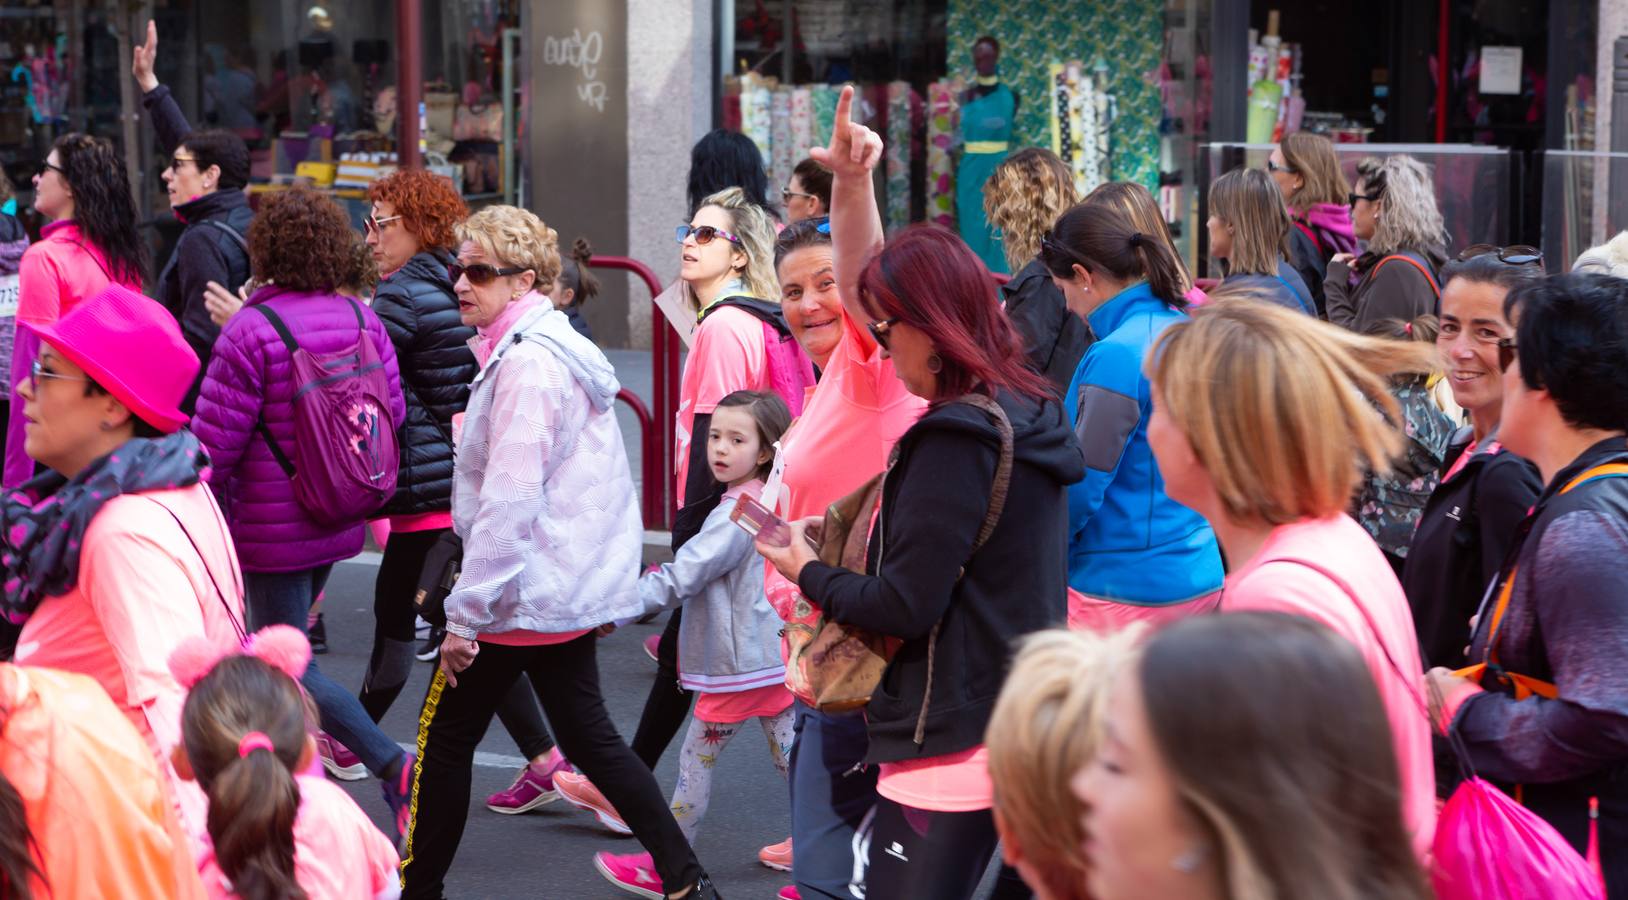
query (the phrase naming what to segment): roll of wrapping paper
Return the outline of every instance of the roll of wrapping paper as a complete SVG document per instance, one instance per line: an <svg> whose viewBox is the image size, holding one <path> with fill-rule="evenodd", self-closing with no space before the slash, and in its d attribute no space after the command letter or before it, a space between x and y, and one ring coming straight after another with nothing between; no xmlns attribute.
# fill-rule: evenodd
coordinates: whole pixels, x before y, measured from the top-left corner
<svg viewBox="0 0 1628 900"><path fill-rule="evenodd" d="M820 145L828 144L831 135L839 89L828 85L818 85L813 88L812 99L814 127L813 142Z"/></svg>
<svg viewBox="0 0 1628 900"><path fill-rule="evenodd" d="M801 157L796 156L792 133L791 110L791 87L781 87L772 92L771 107L771 191L789 184L793 168Z"/></svg>
<svg viewBox="0 0 1628 900"><path fill-rule="evenodd" d="M813 112L811 90L805 85L793 89L791 97L791 127L793 150L793 156L799 161L808 157L810 148L814 146L813 131Z"/></svg>
<svg viewBox="0 0 1628 900"><path fill-rule="evenodd" d="M895 81L888 84L886 151L886 229L890 234L908 225L910 206L911 124L911 85L904 81Z"/></svg>
<svg viewBox="0 0 1628 900"><path fill-rule="evenodd" d="M940 80L929 85L928 98L926 186L926 221L952 229L956 228L955 201L955 166L950 151L957 141L959 132L958 109L954 83Z"/></svg>
<svg viewBox="0 0 1628 900"><path fill-rule="evenodd" d="M772 95L765 82L756 76L748 75L743 79L742 106L743 132L756 143L762 156L766 171L770 169L772 161Z"/></svg>

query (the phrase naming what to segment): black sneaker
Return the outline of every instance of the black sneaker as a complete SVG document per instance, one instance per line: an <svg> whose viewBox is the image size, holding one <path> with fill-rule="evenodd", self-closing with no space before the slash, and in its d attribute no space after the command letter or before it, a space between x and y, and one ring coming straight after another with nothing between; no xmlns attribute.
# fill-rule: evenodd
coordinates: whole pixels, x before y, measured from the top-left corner
<svg viewBox="0 0 1628 900"><path fill-rule="evenodd" d="M696 900L722 900L721 894L708 876L702 876L695 885L690 893L686 895L685 900L692 898Z"/></svg>
<svg viewBox="0 0 1628 900"><path fill-rule="evenodd" d="M439 653L439 649L446 633L442 627L433 627L415 655L417 661L430 662L435 660Z"/></svg>
<svg viewBox="0 0 1628 900"><path fill-rule="evenodd" d="M313 654L324 654L328 652L328 645L326 641L325 625L323 616L320 612L308 629L308 637Z"/></svg>

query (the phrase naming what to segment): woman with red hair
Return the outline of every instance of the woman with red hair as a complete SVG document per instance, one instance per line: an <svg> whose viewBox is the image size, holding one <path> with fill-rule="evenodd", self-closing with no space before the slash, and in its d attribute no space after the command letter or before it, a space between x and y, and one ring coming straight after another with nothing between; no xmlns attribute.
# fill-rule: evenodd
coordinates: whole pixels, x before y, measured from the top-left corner
<svg viewBox="0 0 1628 900"><path fill-rule="evenodd" d="M1022 343L996 301L988 271L960 238L931 227L910 228L884 246L870 175L882 149L876 134L848 119L853 90L841 94L831 145L814 153L834 171L832 226L837 281L858 287L841 291L852 320L865 323L908 390L929 402L928 410L899 440L883 484L863 574L819 562L802 536L818 519L798 520L788 547L758 541L758 550L831 620L896 638L899 644L866 708L868 747L861 762L879 765L878 803L855 845L871 847L865 879L868 896L971 897L997 845L984 735L1016 638L1065 621L1067 486L1084 476L1081 453L1049 384L1027 367ZM822 802L799 794L795 802Z"/></svg>

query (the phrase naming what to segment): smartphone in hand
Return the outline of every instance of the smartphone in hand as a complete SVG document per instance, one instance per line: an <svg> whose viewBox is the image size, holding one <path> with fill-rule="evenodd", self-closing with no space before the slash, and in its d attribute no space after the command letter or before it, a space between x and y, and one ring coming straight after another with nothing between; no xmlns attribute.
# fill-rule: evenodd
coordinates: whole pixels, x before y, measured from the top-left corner
<svg viewBox="0 0 1628 900"><path fill-rule="evenodd" d="M788 524L775 513L752 496L744 493L738 497L729 519L755 538L776 547L790 546L791 534Z"/></svg>

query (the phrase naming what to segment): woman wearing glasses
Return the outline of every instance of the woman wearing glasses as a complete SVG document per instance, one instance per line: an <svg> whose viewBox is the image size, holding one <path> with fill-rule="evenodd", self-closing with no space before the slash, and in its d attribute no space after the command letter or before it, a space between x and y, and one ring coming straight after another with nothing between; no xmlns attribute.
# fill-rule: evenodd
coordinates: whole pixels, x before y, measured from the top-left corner
<svg viewBox="0 0 1628 900"><path fill-rule="evenodd" d="M74 132L59 138L34 177L34 208L50 221L42 230L40 239L25 251L20 262L16 334L11 367L11 405L8 421L4 468L0 483L7 488L18 486L34 474L35 466L24 451L24 420L19 388L40 348L32 328L55 322L83 301L113 283L140 291L149 266L148 247L136 231L137 218L123 160L108 140Z"/></svg>
<svg viewBox="0 0 1628 900"><path fill-rule="evenodd" d="M299 388L292 353L273 321L280 320L300 350L317 357L353 351L360 337L372 344L390 383L389 422L405 421L395 350L379 318L365 305L337 291L355 277L357 236L345 214L331 199L302 187L268 197L248 232L255 278L264 282L223 328L200 391L194 429L209 452L213 468L209 481L225 505L244 574L249 621L253 628L282 623L306 632L310 610L336 563L360 553L364 542L364 519L334 524L319 521L297 500L294 483L295 395ZM384 780L384 795L400 828L406 816L408 756L380 730L354 695L322 672L314 657L301 680L319 709L323 731L318 744L328 744L328 734L359 756L366 769Z"/></svg>
<svg viewBox="0 0 1628 900"><path fill-rule="evenodd" d="M1438 311L1440 295L1438 270L1445 259L1446 235L1429 170L1415 158L1398 154L1383 159L1366 158L1358 164L1356 186L1349 198L1355 235L1366 243L1366 251L1359 258L1350 252L1335 253L1328 265L1324 285L1328 321L1359 333L1369 334L1377 324L1390 318L1406 322Z"/></svg>
<svg viewBox="0 0 1628 900"><path fill-rule="evenodd" d="M1427 665L1454 668L1464 666L1471 619L1487 587L1503 563L1516 529L1543 489L1539 474L1530 462L1507 451L1498 437L1504 398L1503 368L1498 344L1514 335L1504 312L1504 301L1512 289L1544 279L1541 255L1533 248L1494 248L1481 245L1467 249L1445 267L1440 328L1436 341L1454 401L1469 414L1470 422L1449 441L1439 485L1425 505L1411 543L1402 577Z"/></svg>
<svg viewBox="0 0 1628 900"><path fill-rule="evenodd" d="M560 268L557 234L531 213L514 206L484 208L458 227L460 245L455 282L462 321L477 330L477 373L459 441L453 507L454 528L464 541L462 574L445 603L447 635L420 721L421 764L412 784L417 808L403 854L404 898L439 898L466 822L473 753L500 701L522 676L535 688L569 758L600 786L655 861L656 874L646 871L636 894L713 900L716 895L648 767L622 742L604 709L595 654L601 627L643 610L636 586L642 534L632 480L613 406L620 385L602 351L577 333L539 288L554 283ZM595 861L608 879L615 875L600 853Z"/></svg>
<svg viewBox="0 0 1628 900"><path fill-rule="evenodd" d="M789 225L808 219L827 217L830 213L832 174L830 170L812 159L804 159L795 166L788 184L781 192Z"/></svg>
<svg viewBox="0 0 1628 900"><path fill-rule="evenodd" d="M1294 225L1290 233L1290 261L1311 291L1320 317L1327 317L1324 283L1328 263L1336 253L1354 253L1358 247L1351 222L1350 187L1341 168L1332 143L1325 137L1304 132L1297 132L1285 136L1268 160L1267 169L1280 191Z"/></svg>

